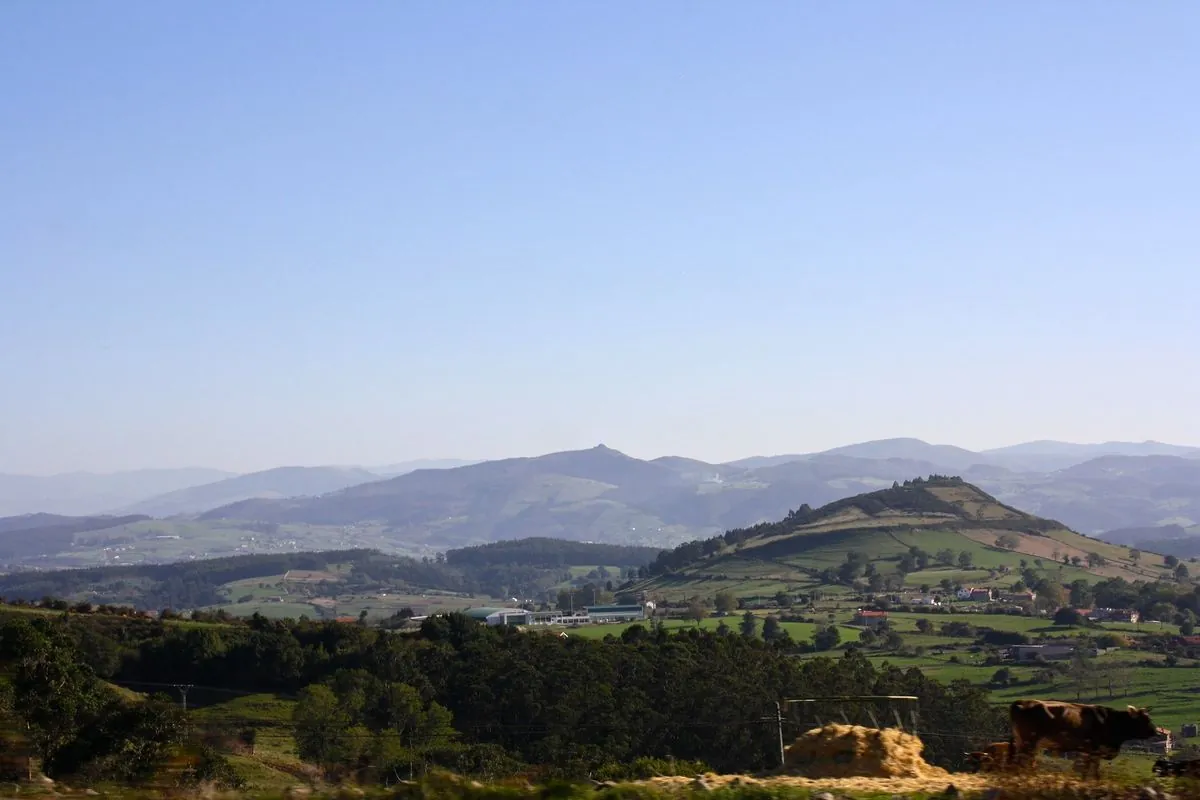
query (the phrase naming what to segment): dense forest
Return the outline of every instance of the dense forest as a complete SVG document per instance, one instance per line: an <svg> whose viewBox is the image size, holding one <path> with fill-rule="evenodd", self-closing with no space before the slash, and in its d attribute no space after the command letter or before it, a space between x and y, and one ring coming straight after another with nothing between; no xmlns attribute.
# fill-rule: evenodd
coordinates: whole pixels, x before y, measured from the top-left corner
<svg viewBox="0 0 1200 800"><path fill-rule="evenodd" d="M602 641L488 627L459 614L429 618L415 633L399 634L349 624L273 622L259 617L238 625L181 625L67 612L57 616L0 614L0 669L10 690L0 712L11 718L0 729L30 731L24 746L43 759L52 777L79 773L142 775L149 767L112 762L113 741L151 761L180 736L173 711L159 727L145 726L145 708L105 696L99 677L120 684L194 684L189 708L240 692L274 692L298 698L291 723L301 756L331 773L394 767L408 773L438 764L469 772L519 772L535 766L546 775L578 776L610 773L636 758L682 759L729 772L772 767L778 759L778 733L769 716L780 699L873 694L917 695L920 699L915 717L905 712L905 723L938 734L927 742L927 759L955 767L969 744L987 741L1002 725L984 690L962 683L942 685L914 669L875 668L856 651L837 658L794 659L785 646L752 635L691 629L671 634L661 628L636 626ZM824 711L807 711L787 716L785 736L794 736ZM226 719L222 723L227 735L253 736L249 721ZM835 711L866 721L868 709L842 703ZM97 741L93 730L108 730L108 742ZM201 687L221 689L207 700ZM129 743L139 736L148 739L144 747Z"/></svg>

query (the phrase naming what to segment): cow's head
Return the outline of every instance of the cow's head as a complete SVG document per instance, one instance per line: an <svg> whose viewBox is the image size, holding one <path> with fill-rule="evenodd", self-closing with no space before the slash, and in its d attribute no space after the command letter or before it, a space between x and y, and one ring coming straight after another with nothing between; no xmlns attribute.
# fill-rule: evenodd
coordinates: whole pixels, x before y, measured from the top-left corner
<svg viewBox="0 0 1200 800"><path fill-rule="evenodd" d="M1153 738L1160 735L1160 730L1151 720L1148 708L1138 708L1129 704L1127 711L1129 724L1126 733L1133 738L1146 739Z"/></svg>

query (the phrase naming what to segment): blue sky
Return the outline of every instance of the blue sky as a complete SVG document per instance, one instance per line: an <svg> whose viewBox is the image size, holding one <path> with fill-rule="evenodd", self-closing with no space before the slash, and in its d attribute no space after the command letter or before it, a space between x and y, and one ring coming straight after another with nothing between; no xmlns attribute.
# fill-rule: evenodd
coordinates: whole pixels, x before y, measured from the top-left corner
<svg viewBox="0 0 1200 800"><path fill-rule="evenodd" d="M280 464L383 463L418 457L499 457L605 444L645 458L669 453L718 460L904 435L980 448L1036 438L1165 440L1199 445L1200 115L1193 97L1200 61L1200 8L1192 3L545 3L126 2L0 4L0 472L32 472L193 465L252 470Z"/></svg>

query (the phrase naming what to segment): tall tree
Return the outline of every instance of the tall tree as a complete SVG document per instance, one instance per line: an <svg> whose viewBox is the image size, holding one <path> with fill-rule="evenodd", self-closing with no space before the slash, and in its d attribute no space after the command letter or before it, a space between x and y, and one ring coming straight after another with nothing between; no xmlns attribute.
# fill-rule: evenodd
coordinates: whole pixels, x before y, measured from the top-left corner
<svg viewBox="0 0 1200 800"><path fill-rule="evenodd" d="M300 691L293 711L294 735L298 754L302 759L325 766L333 766L346 760L352 745L351 718L330 688L323 685L310 685Z"/></svg>
<svg viewBox="0 0 1200 800"><path fill-rule="evenodd" d="M736 598L732 592L726 591L717 592L714 598L714 605L717 611L727 614L736 611L738 606Z"/></svg>

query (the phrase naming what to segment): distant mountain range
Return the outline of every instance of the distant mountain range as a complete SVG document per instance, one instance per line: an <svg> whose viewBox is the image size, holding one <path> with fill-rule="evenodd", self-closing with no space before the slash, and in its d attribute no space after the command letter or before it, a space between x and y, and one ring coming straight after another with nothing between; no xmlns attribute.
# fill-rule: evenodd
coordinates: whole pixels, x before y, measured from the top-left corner
<svg viewBox="0 0 1200 800"><path fill-rule="evenodd" d="M47 476L0 474L0 516L45 513L72 515L91 515L115 512L146 513L157 516L195 513L251 497L271 497L280 498L323 493L358 483L394 477L421 469L446 469L479 462L460 459L422 459L368 468L354 466L282 467L246 474L203 468L169 469L151 469L103 474L81 472Z"/></svg>
<svg viewBox="0 0 1200 800"><path fill-rule="evenodd" d="M42 512L69 515L101 514L162 494L233 477L236 473L204 468L150 469L103 474L79 472L47 476L0 474L0 515L18 515Z"/></svg>
<svg viewBox="0 0 1200 800"><path fill-rule="evenodd" d="M144 514L156 517L197 514L213 508L253 498L285 498L303 495L318 495L355 485L383 479L381 475L357 468L323 467L281 467L273 469L232 477L210 483L181 489L138 502L121 510L126 513Z"/></svg>
<svg viewBox="0 0 1200 800"><path fill-rule="evenodd" d="M817 453L751 457L730 463L738 466L754 468L827 455L842 455L868 459L900 458L927 461L960 470L972 467L991 466L1022 472L1052 472L1104 456L1175 456L1187 458L1200 458L1200 448L1153 442L1109 442L1098 444L1082 444L1044 440L981 451L973 451L951 445L933 445L916 438L891 438L848 445Z"/></svg>
<svg viewBox="0 0 1200 800"><path fill-rule="evenodd" d="M1143 540L1185 542L1200 533L1200 449L1154 442L1086 444L1040 441L980 452L908 438L863 442L818 453L752 457L718 465L675 455L644 461L604 446L532 457L473 462L454 460L408 462L381 467L285 467L239 476L212 470L154 470L105 476L83 474L45 478L0 475L0 515L41 511L70 514L117 513L188 519L207 529L261 530L263 526L368 526L384 540L406 548L437 549L534 536L664 547L732 528L781 518L802 504L816 506L924 474L959 475L1008 504L1037 515L1056 519L1081 532L1123 542L1136 529Z"/></svg>

